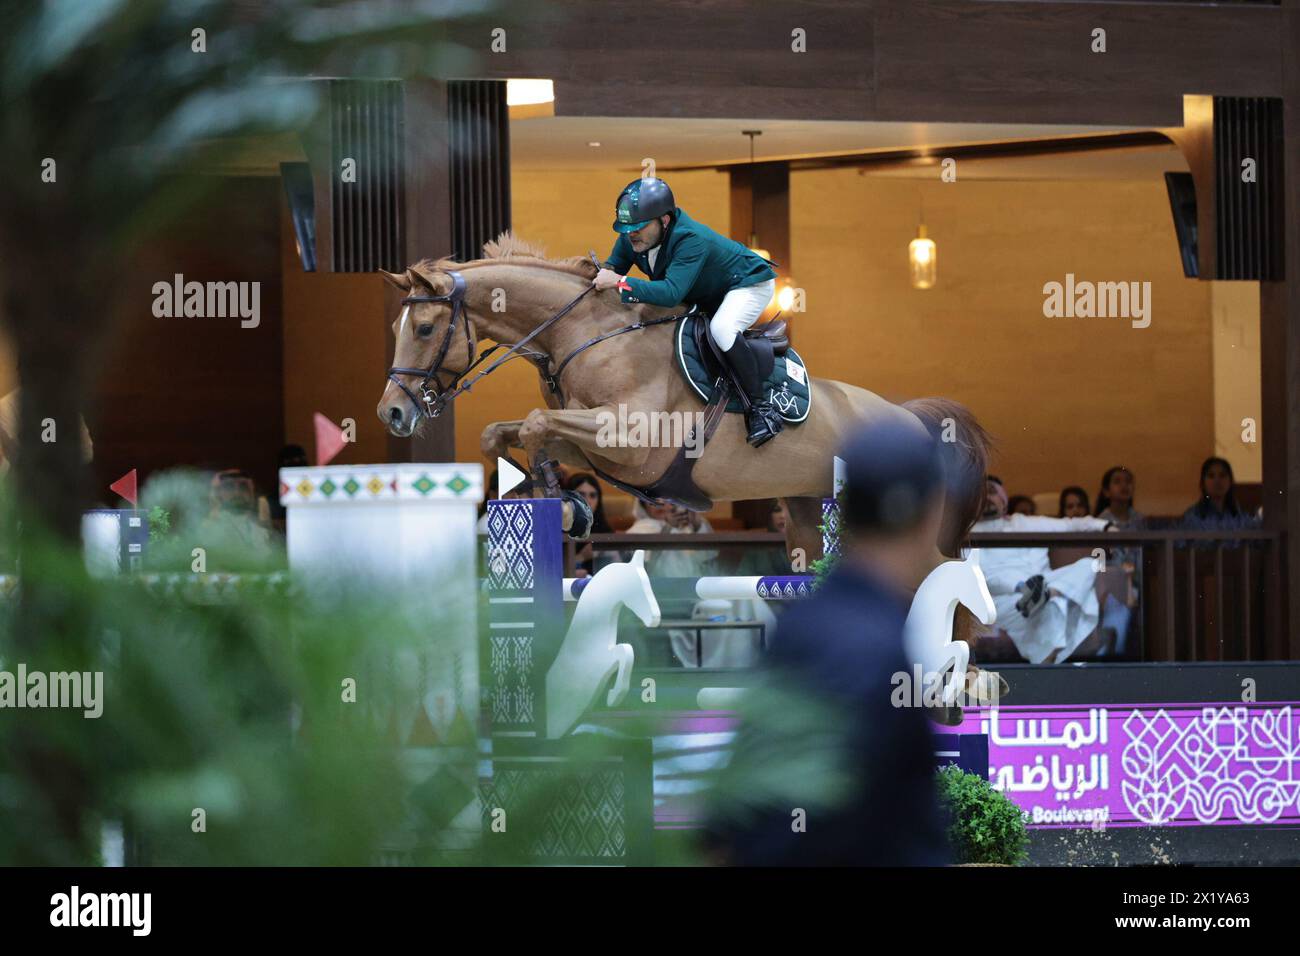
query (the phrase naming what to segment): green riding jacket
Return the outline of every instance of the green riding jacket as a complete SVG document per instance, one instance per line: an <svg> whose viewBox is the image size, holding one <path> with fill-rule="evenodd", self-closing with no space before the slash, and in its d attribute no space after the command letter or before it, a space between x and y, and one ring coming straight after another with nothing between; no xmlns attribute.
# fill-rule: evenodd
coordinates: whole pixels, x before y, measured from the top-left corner
<svg viewBox="0 0 1300 956"><path fill-rule="evenodd" d="M634 263L650 280L628 277L620 298L627 303L646 303L668 307L681 303L696 305L712 314L729 291L761 283L777 276L770 262L739 243L690 218L683 209L677 208L660 246L653 272L647 253L635 253L627 236L619 236L605 265L623 276Z"/></svg>

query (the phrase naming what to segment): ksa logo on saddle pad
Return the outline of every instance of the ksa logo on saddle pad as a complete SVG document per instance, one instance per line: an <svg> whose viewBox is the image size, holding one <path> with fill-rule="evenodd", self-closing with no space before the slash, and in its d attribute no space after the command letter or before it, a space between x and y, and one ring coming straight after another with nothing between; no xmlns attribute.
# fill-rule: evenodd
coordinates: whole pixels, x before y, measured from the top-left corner
<svg viewBox="0 0 1300 956"><path fill-rule="evenodd" d="M797 424L806 420L810 411L812 396L806 364L793 348L787 347L784 353L775 357L772 370L764 382L764 390L776 410L787 423ZM707 403L712 399L714 383L718 374L701 353L691 326L699 318L691 313L678 321L675 337L675 353L679 370L702 401ZM743 412L743 405L739 398L733 396L727 407L728 412Z"/></svg>

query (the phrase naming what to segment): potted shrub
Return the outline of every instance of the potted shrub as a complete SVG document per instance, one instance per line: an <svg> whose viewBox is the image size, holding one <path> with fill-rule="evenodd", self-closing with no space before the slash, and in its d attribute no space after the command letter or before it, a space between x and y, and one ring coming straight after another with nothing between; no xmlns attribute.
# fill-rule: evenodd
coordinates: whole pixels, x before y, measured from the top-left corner
<svg viewBox="0 0 1300 956"><path fill-rule="evenodd" d="M955 765L947 765L936 772L940 802L950 822L947 833L957 864L1017 865L1027 858L1028 837L1021 809L980 775L965 772Z"/></svg>

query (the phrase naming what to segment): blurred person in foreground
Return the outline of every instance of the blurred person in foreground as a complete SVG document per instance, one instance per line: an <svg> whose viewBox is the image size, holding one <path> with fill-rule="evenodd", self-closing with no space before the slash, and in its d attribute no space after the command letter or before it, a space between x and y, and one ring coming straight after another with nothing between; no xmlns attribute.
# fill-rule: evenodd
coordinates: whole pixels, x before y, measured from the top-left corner
<svg viewBox="0 0 1300 956"><path fill-rule="evenodd" d="M898 675L911 675L902 635L914 584L928 570L942 515L943 475L938 449L925 430L893 423L869 426L852 437L842 455L848 469L842 521L847 532L845 550L815 595L796 603L781 617L760 685L742 699L743 722L732 759L715 789L706 830L706 847L716 862L743 865L943 865L950 859L935 789L935 747L925 710L892 704Z"/></svg>

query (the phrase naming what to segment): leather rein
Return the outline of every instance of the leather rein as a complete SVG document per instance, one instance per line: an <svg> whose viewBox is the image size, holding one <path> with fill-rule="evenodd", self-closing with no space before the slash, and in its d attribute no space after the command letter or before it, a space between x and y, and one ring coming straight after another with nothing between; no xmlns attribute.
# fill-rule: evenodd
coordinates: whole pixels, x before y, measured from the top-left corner
<svg viewBox="0 0 1300 956"><path fill-rule="evenodd" d="M526 345L569 313L595 287L590 285L558 312L538 326L489 365L467 381L461 381L494 353L505 346L497 343L475 357L476 342L464 303L467 284L460 272L447 270L454 283L450 292L444 295L410 295L400 300L403 306L418 303L445 303L451 306L452 314L433 363L426 368L390 367L388 377L411 401L417 412L435 419L455 397L471 390L475 384L511 359L523 356L532 360L551 392L564 403L559 381L563 371L576 356L595 345L615 336L677 320L677 315L637 322L590 339L567 355L551 373L549 369L554 359L545 353L525 349ZM458 324L464 320L469 364L462 372L448 372L452 377L445 388L440 377ZM417 394L399 376L420 377Z"/></svg>

